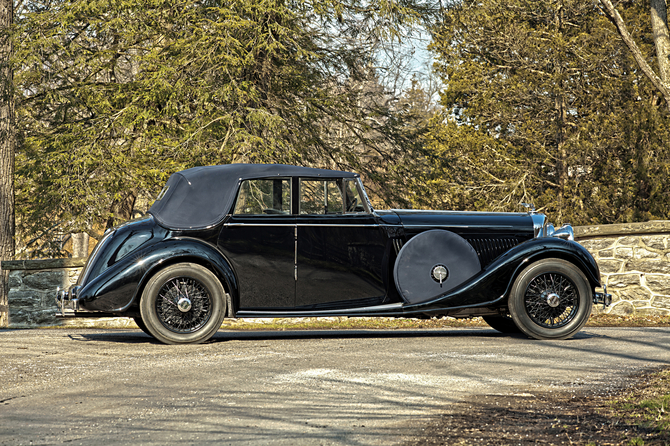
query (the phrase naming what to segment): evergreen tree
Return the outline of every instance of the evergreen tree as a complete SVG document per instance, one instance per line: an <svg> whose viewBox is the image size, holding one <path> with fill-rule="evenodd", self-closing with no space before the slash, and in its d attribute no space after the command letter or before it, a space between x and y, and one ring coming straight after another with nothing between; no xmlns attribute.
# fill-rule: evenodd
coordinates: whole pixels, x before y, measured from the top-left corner
<svg viewBox="0 0 670 446"><path fill-rule="evenodd" d="M168 1L164 0L60 0L32 3L18 21L20 45L17 50L18 117L22 140L18 161L19 221L23 233L40 235L50 231L99 231L129 217L137 197L151 197L172 172L197 165L243 162L278 162L346 168L372 173L398 154L404 136L388 126L393 122L391 103L376 90L357 87L374 81L375 53L388 41L400 38L433 12L428 5L413 1L385 0L371 4L363 1L301 0ZM360 151L373 153L373 162L360 162ZM44 245L46 251L59 248Z"/></svg>

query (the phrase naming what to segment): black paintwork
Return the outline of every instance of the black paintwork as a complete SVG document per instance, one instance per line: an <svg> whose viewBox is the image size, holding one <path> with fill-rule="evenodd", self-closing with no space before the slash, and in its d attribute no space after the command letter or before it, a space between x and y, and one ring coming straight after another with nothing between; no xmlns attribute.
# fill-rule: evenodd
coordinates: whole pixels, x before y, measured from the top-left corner
<svg viewBox="0 0 670 446"><path fill-rule="evenodd" d="M600 286L598 267L590 254L577 243L549 237L533 239L533 224L529 214L391 210L371 213L335 215L303 215L223 216L215 226L197 229L167 229L152 215L118 226L99 243L81 274L78 284L71 289L71 296L79 300L79 316L102 315L136 315L143 288L154 273L170 264L188 262L201 264L215 273L230 296L229 316L311 316L328 315L407 316L419 314L479 314L505 305L507 296L515 278L528 264L543 258L561 258L576 264L588 278L593 288ZM432 300L413 305L403 302L395 287L392 272L399 249L415 235L431 229L448 230L467 240L477 252L482 270L454 289Z"/></svg>
<svg viewBox="0 0 670 446"><path fill-rule="evenodd" d="M242 297L238 304L237 308L269 307L274 308L289 308L294 306L295 292L294 266L295 250L295 217L291 215L282 216L265 216L260 223L258 217L235 216L229 218L221 229L217 243L218 249L227 258L240 281L240 293Z"/></svg>

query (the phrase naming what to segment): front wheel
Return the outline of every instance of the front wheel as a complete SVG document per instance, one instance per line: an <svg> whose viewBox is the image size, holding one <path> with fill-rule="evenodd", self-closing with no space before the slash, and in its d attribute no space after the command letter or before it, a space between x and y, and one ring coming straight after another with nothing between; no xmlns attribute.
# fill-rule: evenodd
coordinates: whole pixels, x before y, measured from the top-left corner
<svg viewBox="0 0 670 446"><path fill-rule="evenodd" d="M153 337L152 333L149 331L146 325L143 321L141 317L137 316L138 317L133 317L133 319L136 325L146 334L152 337Z"/></svg>
<svg viewBox="0 0 670 446"><path fill-rule="evenodd" d="M200 343L209 339L220 327L224 319L226 306L223 287L215 275L207 269L197 264L187 263L180 263L168 267L160 271L150 279L142 295L140 306L141 318L151 335L161 342L168 344L177 344Z"/></svg>
<svg viewBox="0 0 670 446"><path fill-rule="evenodd" d="M513 320L521 331L532 338L543 340L564 339L576 334L586 323L591 313L592 303L592 290L587 278L580 269L571 263L560 259L544 259L532 264L524 270L514 282L509 299L509 310Z"/></svg>

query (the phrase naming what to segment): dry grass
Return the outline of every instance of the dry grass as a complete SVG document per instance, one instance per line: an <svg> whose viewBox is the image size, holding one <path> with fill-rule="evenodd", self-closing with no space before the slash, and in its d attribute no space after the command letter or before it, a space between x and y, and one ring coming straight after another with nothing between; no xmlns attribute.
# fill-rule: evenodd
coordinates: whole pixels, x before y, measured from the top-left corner
<svg viewBox="0 0 670 446"><path fill-rule="evenodd" d="M638 435L627 436L628 444L634 445L655 444L670 444L670 369L666 369L651 374L642 378L642 382L634 388L610 400L610 409L605 413L611 418L619 419L625 424L635 426Z"/></svg>
<svg viewBox="0 0 670 446"><path fill-rule="evenodd" d="M459 327L474 328L489 328L482 318L457 319L449 317L421 319L397 318L337 317L330 318L317 318L255 319L247 320L239 319L225 320L223 329L246 330L335 330L358 329L382 329L386 330L407 329L434 329ZM670 327L670 316L622 316L602 314L590 317L587 327Z"/></svg>
<svg viewBox="0 0 670 446"><path fill-rule="evenodd" d="M615 315L601 314L590 317L586 327L670 327L670 316L657 316L651 315L629 316L621 316Z"/></svg>
<svg viewBox="0 0 670 446"><path fill-rule="evenodd" d="M458 319L447 317L420 319L410 318L351 317L324 317L320 318L279 318L257 319L224 319L222 329L241 330L345 330L349 329L370 330L376 329L383 330L418 329L462 328L490 328L482 318ZM670 316L624 316L602 314L591 316L586 326L591 327L670 327ZM54 329L89 328L93 329L108 328L122 329L127 328L138 328L130 318L81 318L68 320L65 324L40 328L45 329L49 328ZM29 328L21 326L13 326L8 328L20 329Z"/></svg>
<svg viewBox="0 0 670 446"><path fill-rule="evenodd" d="M446 318L416 319L402 318L356 317L329 317L327 318L298 318L253 319L247 320L241 319L225 320L222 328L226 329L249 330L336 330L359 329L380 329L385 330L408 329L434 329L454 327L489 327L481 318L462 319Z"/></svg>
<svg viewBox="0 0 670 446"><path fill-rule="evenodd" d="M669 412L670 396L670 369L665 369L631 378L624 389L602 393L589 391L581 392L547 392L524 396L510 395L480 395L451 407L450 411L436 418L429 425L417 426L417 435L406 442L406 446L461 445L484 444L494 446L520 445L527 446L540 444L561 445L603 446L607 445L630 446L670 446Z"/></svg>

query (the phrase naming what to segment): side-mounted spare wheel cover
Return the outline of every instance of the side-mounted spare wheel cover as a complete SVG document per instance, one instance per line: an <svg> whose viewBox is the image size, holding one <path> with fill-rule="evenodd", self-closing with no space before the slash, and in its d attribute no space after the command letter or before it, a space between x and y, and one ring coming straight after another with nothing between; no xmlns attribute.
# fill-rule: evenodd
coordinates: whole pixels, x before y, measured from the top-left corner
<svg viewBox="0 0 670 446"><path fill-rule="evenodd" d="M410 304L415 304L431 300L451 290L468 280L482 269L476 252L468 242L457 234L444 230L429 230L414 237L400 249L394 268L394 278L398 291L406 302Z"/></svg>

